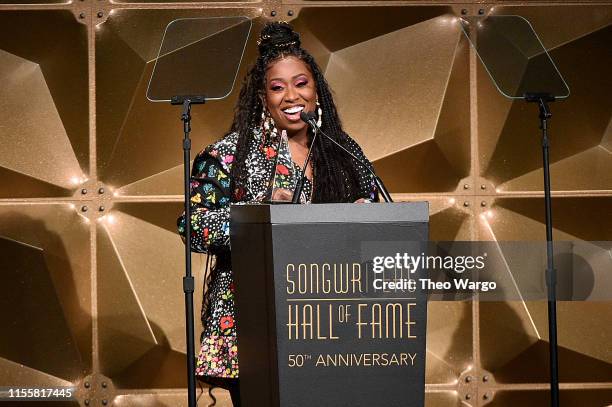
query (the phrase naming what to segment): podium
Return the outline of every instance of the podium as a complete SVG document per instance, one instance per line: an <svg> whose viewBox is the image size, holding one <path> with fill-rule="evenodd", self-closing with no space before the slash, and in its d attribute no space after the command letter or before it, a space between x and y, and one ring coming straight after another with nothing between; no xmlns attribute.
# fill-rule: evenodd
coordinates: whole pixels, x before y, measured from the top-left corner
<svg viewBox="0 0 612 407"><path fill-rule="evenodd" d="M401 255L424 256L428 235L428 202L412 203L368 204L237 205L231 207L231 246L236 298L241 397L243 407L292 407L330 406L339 407L422 407L424 403L427 296L415 283L423 276L424 270L406 268Z"/></svg>

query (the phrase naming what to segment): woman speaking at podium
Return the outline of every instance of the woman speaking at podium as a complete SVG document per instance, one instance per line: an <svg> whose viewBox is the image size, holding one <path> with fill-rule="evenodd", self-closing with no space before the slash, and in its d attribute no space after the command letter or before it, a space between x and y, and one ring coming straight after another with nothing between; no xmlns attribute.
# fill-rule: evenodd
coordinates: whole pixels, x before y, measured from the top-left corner
<svg viewBox="0 0 612 407"><path fill-rule="evenodd" d="M312 157L305 170L301 171L314 135L309 125L300 118L301 112L315 112L317 125L324 132L372 168L358 144L344 132L328 85L319 67L310 54L301 47L300 37L288 23L272 22L263 27L258 43L259 56L245 78L229 133L219 141L207 147L197 155L193 163L191 185L191 203L192 251L210 254L215 259L202 309L203 332L201 336L201 349L197 359L196 374L200 380L229 390L235 407L240 405L237 330L234 305L235 290L231 270L229 239L230 204L275 201L291 201L294 189L301 174L305 173L303 189L299 197L301 203L369 202L378 200L378 193L372 175L353 158L325 137L316 137L312 150ZM184 215L178 219L179 233L184 234Z"/></svg>

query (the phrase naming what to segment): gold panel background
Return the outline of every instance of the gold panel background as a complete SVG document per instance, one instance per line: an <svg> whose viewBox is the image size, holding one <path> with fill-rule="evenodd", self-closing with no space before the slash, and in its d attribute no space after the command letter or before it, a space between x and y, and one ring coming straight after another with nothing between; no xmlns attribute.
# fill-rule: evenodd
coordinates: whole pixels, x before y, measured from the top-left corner
<svg viewBox="0 0 612 407"><path fill-rule="evenodd" d="M254 19L254 33L268 20L290 20L302 34L304 46L316 56L333 87L346 129L358 140L397 200L430 200L432 240L545 240L541 158L535 106L506 100L497 91L456 24L453 17L483 13L522 15L530 20L573 92L568 100L553 104L551 164L555 239L612 240L612 47L612 1L501 1L486 3L475 1L216 1L0 0L0 305L0 386L76 385L80 405L185 406L185 341L183 331L182 244L175 231L175 218L181 210L182 171L180 112L169 105L148 103L143 97L165 24L179 17L245 15ZM483 303L475 302L434 302L429 305L426 406L544 406L549 401L546 304L525 302ZM558 304L562 406L612 406L612 304L572 302ZM228 127L239 84L227 100L194 107L192 136L195 151L220 137ZM201 287L204 256L193 255L197 284ZM215 388L218 406L229 405L228 393ZM251 61L257 52L252 34L244 59ZM199 405L212 403L205 390ZM609 270L612 257L600 259ZM199 309L201 291L194 301Z"/></svg>

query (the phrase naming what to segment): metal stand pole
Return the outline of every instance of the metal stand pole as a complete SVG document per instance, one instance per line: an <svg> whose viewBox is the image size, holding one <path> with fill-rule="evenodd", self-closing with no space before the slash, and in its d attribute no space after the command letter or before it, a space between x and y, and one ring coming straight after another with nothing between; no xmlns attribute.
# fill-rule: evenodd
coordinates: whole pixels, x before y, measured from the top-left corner
<svg viewBox="0 0 612 407"><path fill-rule="evenodd" d="M191 101L187 98L183 103L183 110L181 118L184 125L184 138L183 142L184 160L184 194L185 199L184 203L185 223L185 268L186 272L183 278L183 288L185 295L186 331L187 355L188 401L188 407L196 407L195 376L195 360L193 295L194 289L194 279L192 275L191 252L191 222L190 199L190 157L191 141L189 136L190 132L191 108Z"/></svg>
<svg viewBox="0 0 612 407"><path fill-rule="evenodd" d="M551 194L550 179L549 156L549 141L547 129L548 121L552 116L548 106L548 102L554 101L554 97L546 94L534 94L525 96L528 102L537 102L539 106L540 129L542 130L542 147L544 179L545 206L546 224L547 252L547 261L546 278L548 294L549 347L550 361L550 373L551 407L559 407L559 387L558 364L557 323L556 298L556 272L553 259L554 254L553 247L552 224Z"/></svg>
<svg viewBox="0 0 612 407"><path fill-rule="evenodd" d="M202 96L194 96L184 97L176 96L171 99L171 104L176 105L182 105L183 108L181 118L183 122L184 140L183 139L184 162L184 203L185 225L185 275L183 278L183 289L185 296L185 305L186 327L188 395L188 407L196 407L195 351L194 336L194 313L193 296L195 283L192 275L191 252L191 219L190 196L190 161L191 142L190 138L191 124L191 104L204 104L206 99Z"/></svg>

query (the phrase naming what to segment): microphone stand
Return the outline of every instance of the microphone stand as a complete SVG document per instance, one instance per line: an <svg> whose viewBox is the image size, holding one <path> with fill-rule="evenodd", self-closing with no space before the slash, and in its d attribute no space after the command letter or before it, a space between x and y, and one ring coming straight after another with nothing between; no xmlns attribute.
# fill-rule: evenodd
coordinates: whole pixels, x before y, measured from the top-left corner
<svg viewBox="0 0 612 407"><path fill-rule="evenodd" d="M376 185L386 203L392 203L393 201L388 191L384 185L382 181L374 172L369 166L339 143L321 130L321 134L325 136L329 140L348 154L359 163L368 170L369 173L371 174Z"/></svg>
<svg viewBox="0 0 612 407"><path fill-rule="evenodd" d="M555 407L559 407L559 387L558 364L557 323L556 296L556 271L554 267L553 257L552 214L549 160L549 154L548 121L552 116L547 102L555 102L555 97L547 93L527 93L524 97L527 102L537 103L539 107L540 128L542 131L542 149L544 180L545 206L547 249L547 261L546 278L548 293L549 348L550 366L550 373L551 381L550 385L551 393L551 406Z"/></svg>
<svg viewBox="0 0 612 407"><path fill-rule="evenodd" d="M373 178L373 179L385 202L389 203L393 202L391 197L383 182L365 162L356 156L351 152L331 137L324 132L322 130L316 123L314 119L314 113L310 113L302 112L300 116L302 120L308 123L312 128L317 130L330 141L349 155L364 167L366 168Z"/></svg>
<svg viewBox="0 0 612 407"><path fill-rule="evenodd" d="M185 230L185 275L183 278L183 289L185 297L186 338L187 348L188 407L196 407L197 403L196 397L195 360L194 327L194 313L193 296L195 284L192 274L191 253L191 220L190 197L190 156L191 142L190 138L191 124L191 104L205 104L205 97L201 96L176 96L171 99L171 105L182 105L183 108L181 118L183 122L184 140L183 139L184 161L184 196Z"/></svg>
<svg viewBox="0 0 612 407"><path fill-rule="evenodd" d="M297 184L292 197L292 204L299 204L300 198L303 188L305 175L308 164L310 160L313 148L317 135L317 126L313 126L313 133L314 131L313 139L310 145L309 150L299 177L297 183Z"/></svg>

